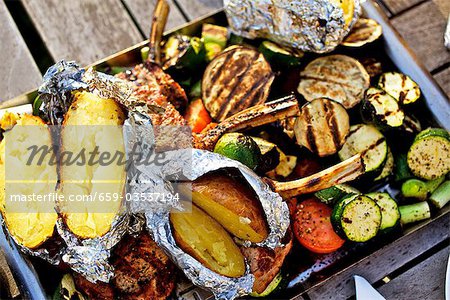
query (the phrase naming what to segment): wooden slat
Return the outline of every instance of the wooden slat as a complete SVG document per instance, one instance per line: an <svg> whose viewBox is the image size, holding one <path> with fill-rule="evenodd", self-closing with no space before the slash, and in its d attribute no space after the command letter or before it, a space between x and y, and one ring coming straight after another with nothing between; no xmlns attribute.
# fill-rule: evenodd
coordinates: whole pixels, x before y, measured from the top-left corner
<svg viewBox="0 0 450 300"><path fill-rule="evenodd" d="M444 17L448 17L450 13L450 1L448 0L433 0L439 8Z"/></svg>
<svg viewBox="0 0 450 300"><path fill-rule="evenodd" d="M423 1L424 0L382 0L385 4L390 10L394 15L415 5Z"/></svg>
<svg viewBox="0 0 450 300"><path fill-rule="evenodd" d="M181 8L185 13L190 20L192 20L210 13L224 6L222 0L174 0L178 2Z"/></svg>
<svg viewBox="0 0 450 300"><path fill-rule="evenodd" d="M386 284L379 288L379 290L386 299L444 299L445 291L445 280L447 261L449 257L450 247L447 247L404 273L395 278Z"/></svg>
<svg viewBox="0 0 450 300"><path fill-rule="evenodd" d="M428 70L433 70L446 63L450 62L450 54L445 47L443 42L443 38L446 25L446 19L440 12L437 6L434 2L430 1L422 4L398 16L391 19L393 25L405 39L409 45L424 63Z"/></svg>
<svg viewBox="0 0 450 300"><path fill-rule="evenodd" d="M4 2L0 1L0 75L0 102L12 98L30 90L38 86L41 80L41 75L25 43Z"/></svg>
<svg viewBox="0 0 450 300"><path fill-rule="evenodd" d="M450 100L450 67L447 68L434 75L434 77L438 83L445 92L449 98Z"/></svg>
<svg viewBox="0 0 450 300"><path fill-rule="evenodd" d="M152 14L157 0L124 0L130 11L144 33L148 37L150 30L152 18ZM170 12L167 24L165 29L169 30L177 26L181 25L187 21L183 16L177 7L172 0L168 0L170 7Z"/></svg>
<svg viewBox="0 0 450 300"><path fill-rule="evenodd" d="M144 39L119 0L35 0L22 0L27 11L54 59L58 60L62 59L75 60L82 65L85 65L137 43Z"/></svg>
<svg viewBox="0 0 450 300"><path fill-rule="evenodd" d="M406 232L405 235L349 267L337 273L333 276L323 281L319 284L305 291L312 300L317 299L334 299L332 300L346 299L354 295L354 288L353 275L360 275L364 277L371 283L377 282L386 276L404 265L422 253L432 248L441 242L447 239L449 235L449 211L448 208L438 218L428 223L423 223L413 231Z"/></svg>

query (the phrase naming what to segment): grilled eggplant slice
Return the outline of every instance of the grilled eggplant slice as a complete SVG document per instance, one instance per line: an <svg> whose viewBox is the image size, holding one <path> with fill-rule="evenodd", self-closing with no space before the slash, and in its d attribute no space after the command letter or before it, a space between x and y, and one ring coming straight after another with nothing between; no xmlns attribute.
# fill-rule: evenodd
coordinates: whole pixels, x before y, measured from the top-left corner
<svg viewBox="0 0 450 300"><path fill-rule="evenodd" d="M380 88L384 90L390 95L396 99L401 105L405 105L410 104L415 102L419 99L421 94L420 89L417 83L413 81L410 77L404 74L395 72L389 72L381 75L378 84Z"/></svg>
<svg viewBox="0 0 450 300"><path fill-rule="evenodd" d="M301 79L298 87L298 91L308 102L318 98L327 98L332 99L340 103L347 109L353 107L363 99L365 90L370 86L370 77L365 68L356 59L343 55L331 55L318 58L308 64L306 68L300 74Z"/></svg>
<svg viewBox="0 0 450 300"><path fill-rule="evenodd" d="M176 242L181 249L196 259L208 268L215 272L228 277L240 277L244 275L245 271L245 265L244 258L239 249L231 237L219 223L203 211L194 205L192 205L192 212L179 212L170 214L170 218L173 229L173 234Z"/></svg>
<svg viewBox="0 0 450 300"><path fill-rule="evenodd" d="M375 20L371 19L360 18L355 24L350 32L341 44L347 47L360 47L372 42L378 39L382 34L382 29L381 25L376 22Z"/></svg>
<svg viewBox="0 0 450 300"><path fill-rule="evenodd" d="M255 243L263 241L268 235L268 228L263 210L256 197L248 188L239 182L227 176L220 174L207 174L192 182L192 201L218 222L233 235L244 240L248 240Z"/></svg>
<svg viewBox="0 0 450 300"><path fill-rule="evenodd" d="M59 206L65 222L71 232L80 238L93 238L102 236L107 233L122 204L121 198L123 193L126 173L124 164L119 164L117 160L107 164L91 164L87 162L81 166L74 164L61 164L61 190L66 199L77 197L90 198L94 201L67 201ZM117 153L125 154L124 144L121 125L123 124L125 117L121 108L113 99L104 99L87 92L79 92L74 95L75 98L64 119L62 134L62 150L77 154L82 152L89 153L96 151L100 153L109 153L111 157ZM96 195L111 196L113 201L101 201ZM96 155L95 159L99 161L101 155Z"/></svg>
<svg viewBox="0 0 450 300"><path fill-rule="evenodd" d="M357 125L351 126L349 135L345 143L339 153L340 160L345 160L354 155L359 154L362 156L366 173L372 172L377 173L383 168L388 155L388 147L385 138L378 129L371 125L359 124Z"/></svg>
<svg viewBox="0 0 450 300"><path fill-rule="evenodd" d="M202 97L205 107L215 121L222 121L228 117L252 106L265 102L269 94L270 87L274 78L274 74L269 64L261 53L251 48L240 46L233 46L225 50L212 61L207 67L203 76L202 83Z"/></svg>
<svg viewBox="0 0 450 300"><path fill-rule="evenodd" d="M5 138L0 142L0 211L3 215L5 223L11 235L18 244L31 249L37 248L53 235L57 217L54 207L55 203L51 199L42 202L30 201L7 201L6 197L15 195L24 196L39 195L43 196L55 192L57 177L56 166L49 164L51 158L47 155L41 164L33 160L27 165L30 156L29 147L37 146L37 148L46 147L52 150L52 138L48 127L39 117L28 115L14 118L15 127L4 133ZM9 178L22 182L6 184L6 166L9 170ZM14 175L12 169L21 174ZM8 163L4 160L8 158Z"/></svg>
<svg viewBox="0 0 450 300"><path fill-rule="evenodd" d="M306 148L322 157L334 154L341 148L349 131L350 125L348 113L342 105L337 102L328 99L322 98L311 101L303 106L300 114L296 121L294 129L297 143L306 147Z"/></svg>
<svg viewBox="0 0 450 300"><path fill-rule="evenodd" d="M383 90L376 88L371 88L366 91L365 98L361 107L361 113L364 119L370 123L374 123L383 126L394 127L398 127L402 125L405 117L404 112L401 110L397 101Z"/></svg>

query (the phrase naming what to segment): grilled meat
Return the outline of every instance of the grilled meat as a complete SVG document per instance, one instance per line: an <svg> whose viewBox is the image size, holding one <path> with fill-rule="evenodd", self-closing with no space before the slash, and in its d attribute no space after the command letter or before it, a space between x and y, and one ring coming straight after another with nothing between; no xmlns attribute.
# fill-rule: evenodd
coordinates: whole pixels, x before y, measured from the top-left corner
<svg viewBox="0 0 450 300"><path fill-rule="evenodd" d="M150 62L146 62L135 66L132 70L116 75L119 78L134 83L135 95L137 98L145 100L147 103L159 106L165 110L164 113L150 115L153 125L158 126L185 126L186 122L180 112L185 109L187 102L187 97L185 92L178 83L177 83L156 64Z"/></svg>
<svg viewBox="0 0 450 300"><path fill-rule="evenodd" d="M115 269L114 276L110 284L102 283L91 283L79 275L75 275L75 281L78 288L89 297L93 299L166 299L172 292L175 286L176 269L174 265L164 253L150 237L147 233L141 233L138 238L127 237L121 241L113 252L112 263Z"/></svg>

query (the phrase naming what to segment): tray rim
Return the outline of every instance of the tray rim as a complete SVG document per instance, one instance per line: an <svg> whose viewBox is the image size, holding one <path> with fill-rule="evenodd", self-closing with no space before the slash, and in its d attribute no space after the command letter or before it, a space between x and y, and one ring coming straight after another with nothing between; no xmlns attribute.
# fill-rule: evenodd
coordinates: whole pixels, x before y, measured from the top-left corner
<svg viewBox="0 0 450 300"><path fill-rule="evenodd" d="M383 26L383 37L386 41L385 46L386 53L399 70L410 75L414 74L414 79L420 86L428 107L440 126L450 131L450 100L406 42L391 24L388 18L377 3L373 0L368 0L362 4L365 15L375 20ZM4 234L4 230L0 230L0 243L6 255L8 261L14 274L19 275L21 291L31 299L40 299L46 295L32 264L28 260L17 248L15 244L9 236ZM100 66L104 64L111 64L148 44L148 39L106 57L86 66L86 68ZM35 89L0 103L0 109L12 108L18 106L31 103L37 94L37 89ZM224 10L220 8L206 15L183 24L165 32L165 36L192 26L197 26L210 18L223 14ZM450 216L450 207L442 208L434 218L421 222L407 230L399 239L407 236L435 221L440 218ZM369 258L376 251L359 259L350 265L338 271L331 276L309 286L290 299L298 299L309 291L324 283L332 277L336 276L363 260ZM31 282L23 282L32 278Z"/></svg>

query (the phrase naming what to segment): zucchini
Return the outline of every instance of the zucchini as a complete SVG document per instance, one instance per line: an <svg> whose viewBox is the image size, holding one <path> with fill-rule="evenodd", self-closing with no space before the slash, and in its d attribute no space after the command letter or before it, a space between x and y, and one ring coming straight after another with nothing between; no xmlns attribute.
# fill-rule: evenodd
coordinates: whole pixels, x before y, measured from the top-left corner
<svg viewBox="0 0 450 300"><path fill-rule="evenodd" d="M408 205L400 206L399 209L401 217L400 220L401 224L403 225L423 220L428 219L431 217L429 204L425 201Z"/></svg>
<svg viewBox="0 0 450 300"><path fill-rule="evenodd" d="M419 86L408 76L404 74L396 72L388 72L381 75L378 84L379 87L384 90L395 99L397 100L399 104L404 105L410 104L415 102L419 99L421 94Z"/></svg>
<svg viewBox="0 0 450 300"><path fill-rule="evenodd" d="M341 160L343 161L357 154L361 154L365 167L366 173L381 171L384 165L388 155L388 147L385 138L378 129L371 125L359 124L350 127L350 132L345 143L342 148L338 153Z"/></svg>
<svg viewBox="0 0 450 300"><path fill-rule="evenodd" d="M142 62L143 62L147 61L149 54L150 50L151 49L147 46L144 47L140 49L142 50L140 50Z"/></svg>
<svg viewBox="0 0 450 300"><path fill-rule="evenodd" d="M378 39L382 34L382 26L372 19L360 18L354 25L352 29L341 44L347 47L360 47L372 42Z"/></svg>
<svg viewBox="0 0 450 300"><path fill-rule="evenodd" d="M394 157L389 147L388 148L388 155L384 166L379 176L378 176L373 180L376 181L380 181L392 175L394 168Z"/></svg>
<svg viewBox="0 0 450 300"><path fill-rule="evenodd" d="M322 157L334 154L342 147L349 132L350 126L349 116L345 108L337 102L324 98L320 98L307 103L302 107L299 115L296 120L294 127L294 131L297 143L307 148L312 152Z"/></svg>
<svg viewBox="0 0 450 300"><path fill-rule="evenodd" d="M253 139L248 136L244 135L240 133L229 133L222 136L215 145L214 152L238 161L250 168L254 170L258 165L260 161L261 157L261 153L260 149L257 144Z"/></svg>
<svg viewBox="0 0 450 300"><path fill-rule="evenodd" d="M356 199L361 194L357 193L359 194L349 194L340 199L334 206L332 212L330 219L334 229L336 233L343 237L345 237L345 236L342 229L341 220L343 210L346 205L350 202Z"/></svg>
<svg viewBox="0 0 450 300"><path fill-rule="evenodd" d="M227 44L228 29L225 27L205 23L202 27L202 33L201 35L205 46L206 54L206 61L210 61L222 52L225 48Z"/></svg>
<svg viewBox="0 0 450 300"><path fill-rule="evenodd" d="M191 37L183 35L176 34L169 37L165 43L162 50L163 60L162 58L163 64L162 66L165 70L172 67L177 69L182 68L186 68L190 70L194 70L198 69L200 65L204 62L205 58L206 52L203 42L200 38L196 37Z"/></svg>
<svg viewBox="0 0 450 300"><path fill-rule="evenodd" d="M280 162L280 153L276 145L265 140L261 138L255 137L250 137L255 141L259 148L261 152L261 157L260 162L258 166L258 172L265 173L276 168Z"/></svg>
<svg viewBox="0 0 450 300"><path fill-rule="evenodd" d="M404 112L400 108L398 102L391 96L384 91L380 89L371 87L366 91L365 98L362 104L361 109L361 113L364 120L370 123L378 124L382 126L386 125L390 127L398 127L402 125L404 120Z"/></svg>
<svg viewBox="0 0 450 300"><path fill-rule="evenodd" d="M260 293L254 292L250 293L250 296L253 297L265 297L272 293L273 291L277 289L277 288L283 280L283 277L280 271L275 277L269 284L264 291Z"/></svg>
<svg viewBox="0 0 450 300"><path fill-rule="evenodd" d="M407 157L407 162L410 169L415 176L429 180L437 178L446 175L450 170L450 136L447 131L440 129L428 129L418 134L408 152Z"/></svg>
<svg viewBox="0 0 450 300"><path fill-rule="evenodd" d="M341 199L349 195L361 194L360 193L357 189L345 184L338 184L332 187L316 192L314 195L322 202L328 205L332 205L334 204Z"/></svg>
<svg viewBox="0 0 450 300"><path fill-rule="evenodd" d="M298 87L298 91L308 102L318 98L327 98L332 99L340 103L347 109L352 108L362 100L365 92L370 85L370 77L363 65L355 59L344 55L331 55L320 57L310 62L300 74L300 82Z"/></svg>
<svg viewBox="0 0 450 300"><path fill-rule="evenodd" d="M285 178L289 176L293 171L295 168L297 164L297 157L292 155L286 155L277 147L278 152L279 150L280 156L280 161L276 168L266 173L266 174L269 178L276 179L277 177L281 177Z"/></svg>
<svg viewBox="0 0 450 300"><path fill-rule="evenodd" d="M394 181L397 182L401 182L405 180L413 178L414 176L411 172L408 166L407 159L407 154L405 153L400 153L395 157L394 162Z"/></svg>
<svg viewBox="0 0 450 300"><path fill-rule="evenodd" d="M288 67L297 66L301 64L301 59L305 54L300 50L279 45L273 42L269 41L263 41L259 47L259 51L263 54L266 59L272 66L283 67Z"/></svg>
<svg viewBox="0 0 450 300"><path fill-rule="evenodd" d="M410 179L404 182L401 189L402 195L407 198L415 198L423 201L427 199L429 195L433 193L441 184L445 180L445 176L442 176L430 181L424 182L418 179Z"/></svg>
<svg viewBox="0 0 450 300"><path fill-rule="evenodd" d="M444 182L431 194L430 198L430 202L438 209L440 209L446 205L450 200L450 181L448 180Z"/></svg>
<svg viewBox="0 0 450 300"><path fill-rule="evenodd" d="M355 199L349 202L343 207L340 222L342 231L347 239L354 242L366 242L376 236L380 228L382 221L382 216L380 208L375 201L368 197L363 195L358 195Z"/></svg>
<svg viewBox="0 0 450 300"><path fill-rule="evenodd" d="M420 121L414 116L405 114L404 120L402 126L399 128L405 132L412 134L417 134L422 131Z"/></svg>
<svg viewBox="0 0 450 300"><path fill-rule="evenodd" d="M190 99L197 99L201 98L201 80L195 82L191 87L189 94Z"/></svg>
<svg viewBox="0 0 450 300"><path fill-rule="evenodd" d="M380 231L384 233L388 232L395 227L396 227L400 220L400 212L396 201L387 193L377 192L366 194L366 195L377 203L381 210L382 219L380 227Z"/></svg>
<svg viewBox="0 0 450 300"><path fill-rule="evenodd" d="M204 73L202 81L202 97L205 106L212 118L219 122L245 109L255 105L264 103L268 97L271 85L274 79L274 74L269 64L265 59L264 56L254 49L241 46L234 46L231 48L226 49L209 63Z"/></svg>

